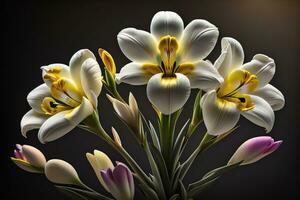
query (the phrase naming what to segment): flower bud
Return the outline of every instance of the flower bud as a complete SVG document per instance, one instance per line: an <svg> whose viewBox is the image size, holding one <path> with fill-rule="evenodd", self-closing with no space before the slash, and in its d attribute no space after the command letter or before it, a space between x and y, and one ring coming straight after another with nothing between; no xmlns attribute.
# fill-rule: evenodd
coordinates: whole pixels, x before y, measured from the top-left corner
<svg viewBox="0 0 300 200"><path fill-rule="evenodd" d="M18 166L22 169L29 172L38 173L42 173L44 172L44 168L46 161L46 159L42 152L36 148L32 146L28 145L23 145L17 144L16 146L16 150L14 150L14 153L15 157L11 157L11 160Z"/></svg>
<svg viewBox="0 0 300 200"><path fill-rule="evenodd" d="M108 99L110 100L113 105L114 109L120 118L126 122L126 123L136 135L139 140L142 141L144 137L142 131L141 132L142 127L141 118L139 111L139 110L135 97L134 97L131 92L129 95L128 104L125 103L118 100L114 98L109 95L107 95Z"/></svg>
<svg viewBox="0 0 300 200"><path fill-rule="evenodd" d="M100 49L99 47L98 52L107 70L114 76L116 72L116 67L113 57L105 50L101 48Z"/></svg>
<svg viewBox="0 0 300 200"><path fill-rule="evenodd" d="M134 184L132 172L129 169L125 164L118 162L117 161L117 166L113 169L109 168L107 169L101 170L101 175L106 186L111 194L118 200L132 200L134 196Z"/></svg>
<svg viewBox="0 0 300 200"><path fill-rule="evenodd" d="M100 173L101 170L104 169L110 168L112 169L114 168L113 164L108 156L104 153L100 151L96 150L94 150L94 154L88 153L87 152L86 156L90 164L94 170L95 173L99 181L104 188L108 191L109 191L105 184L104 183Z"/></svg>
<svg viewBox="0 0 300 200"><path fill-rule="evenodd" d="M114 140L115 143L120 147L122 147L122 143L120 138L119 135L116 130L112 127L112 132Z"/></svg>
<svg viewBox="0 0 300 200"><path fill-rule="evenodd" d="M242 161L241 165L245 165L253 163L272 153L273 152L281 145L282 141L278 141L274 142L274 139L268 136L262 136L258 137L255 137L248 140L241 145L236 151L231 158L228 163L228 165L234 164Z"/></svg>
<svg viewBox="0 0 300 200"><path fill-rule="evenodd" d="M45 166L45 174L48 180L54 183L59 184L77 185L81 186L81 182L77 173L73 166L65 161L58 159L52 159L47 162Z"/></svg>

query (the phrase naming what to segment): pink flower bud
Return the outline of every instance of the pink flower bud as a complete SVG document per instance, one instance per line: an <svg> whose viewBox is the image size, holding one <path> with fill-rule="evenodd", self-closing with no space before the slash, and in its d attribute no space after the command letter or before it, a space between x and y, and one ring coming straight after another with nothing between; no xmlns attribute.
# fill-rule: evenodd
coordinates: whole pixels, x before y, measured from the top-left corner
<svg viewBox="0 0 300 200"><path fill-rule="evenodd" d="M275 151L280 145L282 142L281 140L275 142L274 139L268 136L261 136L259 137L255 137L250 139L245 142L239 147L231 158L228 163L228 165L237 163L242 161L241 165L245 165L253 163L259 160Z"/></svg>

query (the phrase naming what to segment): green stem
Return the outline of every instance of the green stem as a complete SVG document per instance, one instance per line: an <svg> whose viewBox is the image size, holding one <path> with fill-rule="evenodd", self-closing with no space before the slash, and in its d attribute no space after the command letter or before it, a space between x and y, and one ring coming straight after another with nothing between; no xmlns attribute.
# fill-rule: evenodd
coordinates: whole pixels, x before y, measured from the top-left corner
<svg viewBox="0 0 300 200"><path fill-rule="evenodd" d="M169 169L170 163L170 158L173 147L173 131L170 126L171 120L171 115L167 115L163 114L161 115L160 128L160 138L161 148L162 154L165 160L167 166Z"/></svg>

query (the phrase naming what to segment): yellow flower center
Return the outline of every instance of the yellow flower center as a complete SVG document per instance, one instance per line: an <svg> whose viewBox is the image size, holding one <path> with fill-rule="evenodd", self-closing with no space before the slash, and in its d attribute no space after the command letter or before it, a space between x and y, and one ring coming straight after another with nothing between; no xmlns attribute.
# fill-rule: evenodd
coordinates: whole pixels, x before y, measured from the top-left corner
<svg viewBox="0 0 300 200"><path fill-rule="evenodd" d="M51 81L52 82L56 81L60 76L60 74L62 70L62 68L57 66L50 69L47 69L47 73L44 75L44 79L47 80Z"/></svg>
<svg viewBox="0 0 300 200"><path fill-rule="evenodd" d="M181 73L187 75L191 73L194 69L195 67L193 63L186 62L182 63L180 63L181 59L180 58L180 47L179 43L176 38L169 35L161 37L161 38L158 43L158 46L157 64L151 64L147 63L143 65L143 70L147 73L145 74L151 76L158 73L163 73L164 78L165 77L176 77L174 73Z"/></svg>
<svg viewBox="0 0 300 200"><path fill-rule="evenodd" d="M50 89L51 93L51 97L45 97L41 105L41 109L43 110L45 114L49 115L53 115L59 112L72 109L72 108L76 107L81 104L83 94L77 87L76 85L71 79L67 78L61 76L61 71L63 70L59 67L54 67L52 68L47 70L46 74L44 75L44 79L50 81L51 85Z"/></svg>
<svg viewBox="0 0 300 200"><path fill-rule="evenodd" d="M245 70L239 69L237 69L230 73L224 80L224 82L217 91L217 95L219 99L221 102L226 101L231 102L236 104L238 108L242 111L245 111L250 110L254 108L254 105L249 94L249 93L253 92L257 88L258 82L258 80L256 76Z"/></svg>
<svg viewBox="0 0 300 200"><path fill-rule="evenodd" d="M175 37L172 37L168 35L161 38L160 42L159 40L158 48L160 52L161 62L161 67L164 73L168 76L173 75L176 69L176 59L178 47L178 43Z"/></svg>
<svg viewBox="0 0 300 200"><path fill-rule="evenodd" d="M59 112L70 109L71 108L63 104L58 102L54 99L51 97L45 97L42 102L41 107L41 108L44 112L45 114L49 115L53 115Z"/></svg>

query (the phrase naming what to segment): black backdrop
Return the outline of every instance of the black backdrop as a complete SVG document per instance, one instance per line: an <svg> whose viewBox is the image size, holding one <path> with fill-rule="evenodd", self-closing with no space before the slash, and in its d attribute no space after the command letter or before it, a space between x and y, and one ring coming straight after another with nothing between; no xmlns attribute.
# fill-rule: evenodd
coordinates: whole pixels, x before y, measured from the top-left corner
<svg viewBox="0 0 300 200"><path fill-rule="evenodd" d="M27 93L42 82L40 66L57 62L67 63L74 52L81 48L90 48L95 54L100 46L113 53L119 68L128 62L118 47L116 36L119 31L126 27L135 27L141 29L148 30L152 16L159 10L171 10L176 12L181 16L186 24L194 18L206 18L220 29L220 38L224 36L230 36L239 40L245 49L245 60L249 61L256 53L264 53L275 59L277 66L277 72L271 83L280 89L286 97L286 105L284 109L276 113L276 122L271 134L276 139L281 139L285 141L278 151L265 159L253 165L242 167L225 176L209 189L200 195L198 199L271 199L277 197L281 197L285 199L297 199L291 195L296 195L298 150L299 134L297 130L299 98L299 43L300 1L261 1L257 0L247 1L161 1L157 2L151 1L94 1L62 2L64 1L37 3L19 3L15 1L1 2L3 45L1 79L4 91L1 96L3 117L1 136L2 167L1 176L6 175L2 183L6 184L10 199L64 199L46 179L43 175L37 175L24 172L10 162L9 158L12 154L15 143L31 144L42 150L48 158L61 158L73 164L83 181L95 188L101 190L97 180L85 157L85 153L97 149L104 151L114 160L122 161L122 158L107 145L95 136L77 129L58 140L45 145L39 143L36 136L37 131L31 131L27 140L20 135L19 123L21 118L29 109L26 99ZM255 126L245 119L240 119L241 126L237 132L228 139L206 153L202 160L198 159L193 166L185 182L195 180L208 170L221 165L225 163L237 147L245 140L252 137L265 134L263 129ZM118 131L123 141L125 148L132 153L139 163L148 170L145 157L124 127L113 113L103 91L100 97L99 109L102 122L108 131L113 125ZM145 87L137 87L121 84L120 89L122 95L127 96L130 90L137 97L139 106L143 108L145 115L154 121L154 113L145 95ZM180 120L180 125L190 116L195 92L185 106L185 111ZM204 129L200 128L188 148L193 149L198 142ZM209 57L213 61L220 54L220 41ZM137 199L141 199L137 194Z"/></svg>

